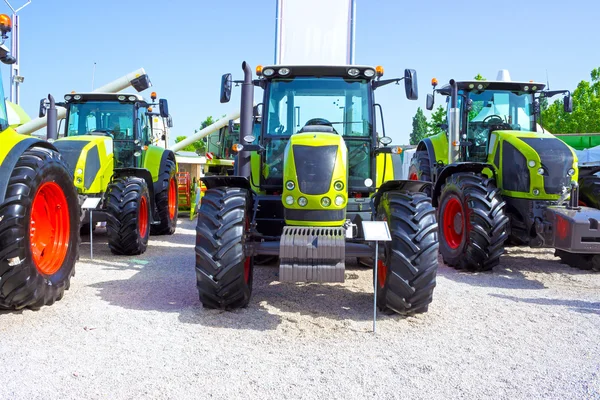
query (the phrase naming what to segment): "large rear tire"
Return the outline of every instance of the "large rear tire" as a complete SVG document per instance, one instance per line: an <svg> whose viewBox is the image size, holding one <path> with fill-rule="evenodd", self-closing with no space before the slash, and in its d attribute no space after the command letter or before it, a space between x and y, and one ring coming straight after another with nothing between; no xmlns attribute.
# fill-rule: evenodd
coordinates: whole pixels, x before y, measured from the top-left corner
<svg viewBox="0 0 600 400"><path fill-rule="evenodd" d="M149 191L145 180L135 177L120 177L113 180L108 186L106 199L108 244L111 251L118 255L138 255L144 253L147 247L150 229L149 225L151 203L149 197Z"/></svg>
<svg viewBox="0 0 600 400"><path fill-rule="evenodd" d="M456 173L448 178L441 190L438 213L440 244L440 251L446 264L454 268L472 271L488 271L498 264L500 257L504 252L504 244L507 238L507 230L508 218L504 212L505 203L495 185L493 180L478 174L468 173Z"/></svg>
<svg viewBox="0 0 600 400"><path fill-rule="evenodd" d="M383 194L377 210L377 219L387 221L393 241L385 243L383 259L378 260L378 273L377 304L380 311L390 314L394 312L404 315L410 315L426 312L433 297L433 292L436 285L436 276L438 265L438 251L437 228L435 210L431 204L431 199L423 193L414 193L403 191L390 191Z"/></svg>
<svg viewBox="0 0 600 400"><path fill-rule="evenodd" d="M247 306L251 298L253 277L253 258L247 255L245 249L245 242L250 220L250 213L252 203L250 193L245 189L229 187L220 187L207 190L204 195L198 213L196 233L196 267L197 285L200 300L205 308L230 310Z"/></svg>
<svg viewBox="0 0 600 400"><path fill-rule="evenodd" d="M580 204L589 207L593 208L600 209L600 177L592 174L580 177L579 182L579 196Z"/></svg>
<svg viewBox="0 0 600 400"><path fill-rule="evenodd" d="M178 214L178 198L176 174L176 164L171 160L167 160L163 166L159 179L162 189L155 194L155 201L157 206L160 225L151 225L151 235L173 235L176 229Z"/></svg>
<svg viewBox="0 0 600 400"><path fill-rule="evenodd" d="M25 307L37 309L45 305L50 305L62 298L65 290L69 288L78 255L80 239L79 234L80 213L78 199L68 167L58 152L35 146L25 151L18 161L9 178L5 200L0 206L0 309L21 309Z"/></svg>

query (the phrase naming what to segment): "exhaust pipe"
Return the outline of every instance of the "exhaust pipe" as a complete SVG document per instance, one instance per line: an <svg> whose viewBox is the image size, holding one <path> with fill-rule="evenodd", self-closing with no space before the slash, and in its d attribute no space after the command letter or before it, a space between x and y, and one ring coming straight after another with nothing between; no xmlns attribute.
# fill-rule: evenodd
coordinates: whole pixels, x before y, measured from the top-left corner
<svg viewBox="0 0 600 400"><path fill-rule="evenodd" d="M245 146L251 143L245 141L244 138L253 134L253 117L254 95L254 85L252 79L252 70L248 64L244 61L242 64L242 68L244 72L244 80L242 84L241 93L240 122L240 126L239 143ZM250 152L243 149L238 153L238 157L236 163L236 168L238 176L250 178L251 173L250 156Z"/></svg>
<svg viewBox="0 0 600 400"><path fill-rule="evenodd" d="M448 154L449 162L450 164L454 163L458 160L460 153L460 111L457 106L458 90L457 83L455 80L451 79L449 83L451 87L451 106L448 117L449 124L448 147L449 145Z"/></svg>
<svg viewBox="0 0 600 400"><path fill-rule="evenodd" d="M50 94L48 96L49 102L49 106L46 117L47 119L47 139L50 143L54 141L58 138L57 123L57 109L55 103L54 97Z"/></svg>

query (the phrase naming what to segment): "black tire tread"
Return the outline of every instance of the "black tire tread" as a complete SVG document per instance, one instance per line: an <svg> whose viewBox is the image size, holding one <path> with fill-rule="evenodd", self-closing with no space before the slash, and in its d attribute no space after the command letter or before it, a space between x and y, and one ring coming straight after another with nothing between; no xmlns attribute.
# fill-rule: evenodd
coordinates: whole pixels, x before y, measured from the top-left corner
<svg viewBox="0 0 600 400"><path fill-rule="evenodd" d="M586 175L579 178L579 198L586 206L598 209L600 209L600 177L590 174L591 175Z"/></svg>
<svg viewBox="0 0 600 400"><path fill-rule="evenodd" d="M176 166L174 161L167 159L162 168L159 177L159 182L162 183L162 190L155 192L155 201L158 213L160 224L151 226L151 235L170 235L175 234L177 222L177 207L174 219L172 222L169 214L169 188L170 180L174 178L176 171ZM176 196L176 201L178 201L178 196Z"/></svg>
<svg viewBox="0 0 600 400"><path fill-rule="evenodd" d="M210 188L205 192L198 212L196 232L196 267L197 285L200 300L205 308L229 310L248 306L252 289L252 270L248 284L244 278L244 264L246 259L244 251L244 242L245 222L249 207L249 193L245 189L229 187Z"/></svg>
<svg viewBox="0 0 600 400"><path fill-rule="evenodd" d="M390 191L383 194L378 213L378 218L386 216L393 240L386 245L386 258L385 262L388 268L388 275L384 288L378 287L378 307L382 312L389 313L395 312L404 315L410 315L426 312L433 298L433 292L436 285L436 277L438 266L438 250L437 227L435 211L431 204L431 199L424 193L413 193L405 191Z"/></svg>

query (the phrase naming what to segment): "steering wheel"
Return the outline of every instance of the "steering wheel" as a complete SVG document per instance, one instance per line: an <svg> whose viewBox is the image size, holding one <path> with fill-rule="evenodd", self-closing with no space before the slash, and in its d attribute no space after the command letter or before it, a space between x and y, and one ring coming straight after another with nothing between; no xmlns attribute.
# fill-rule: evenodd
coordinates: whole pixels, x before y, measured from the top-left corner
<svg viewBox="0 0 600 400"><path fill-rule="evenodd" d="M328 126L332 128L333 132L337 134L338 132L333 128L333 124L329 121L327 119L321 118L312 118L305 123L305 128L306 126L317 125Z"/></svg>
<svg viewBox="0 0 600 400"><path fill-rule="evenodd" d="M505 123L501 116L497 115L493 114L495 115L490 115L485 118L484 119L482 122L485 123L489 120L494 119L496 119L500 121L500 123L504 124ZM491 122L490 122L488 123L493 123Z"/></svg>

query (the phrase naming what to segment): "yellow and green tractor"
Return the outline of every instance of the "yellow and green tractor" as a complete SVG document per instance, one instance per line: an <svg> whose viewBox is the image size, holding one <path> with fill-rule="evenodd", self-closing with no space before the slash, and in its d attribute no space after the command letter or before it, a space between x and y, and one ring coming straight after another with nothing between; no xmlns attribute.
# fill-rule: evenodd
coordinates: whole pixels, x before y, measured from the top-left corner
<svg viewBox="0 0 600 400"><path fill-rule="evenodd" d="M82 233L89 232L90 223L106 222L109 249L115 254L134 255L145 252L150 234L174 234L176 227L178 210L177 203L176 160L173 152L152 144L152 118L155 114L169 119L168 104L165 98L156 103L156 94L152 91L150 104L139 94L107 93L71 93L64 96L64 102L58 104L67 109L63 138L49 138L65 159L70 171L74 178L72 182L78 193L82 210ZM140 91L150 86L147 75L139 76L136 88ZM40 116L44 115L46 109L40 104ZM152 111L158 105L160 112Z"/></svg>
<svg viewBox="0 0 600 400"><path fill-rule="evenodd" d="M30 136L18 134L9 124L3 88L0 83L0 177L0 264L0 309L19 309L26 308L37 309L61 299L70 285L79 251L79 218L80 214L77 194L72 184L72 175L63 157L51 143ZM0 17L0 29L2 40L0 47L0 61L6 64L15 62L4 43L11 28L11 19L3 13ZM48 112L49 120L53 122L47 125L48 135L52 136L56 130L56 108L50 95L50 108Z"/></svg>
<svg viewBox="0 0 600 400"><path fill-rule="evenodd" d="M381 311L408 315L427 311L433 295L437 269L437 225L430 199L423 191L430 183L396 180L391 155L401 148L389 146L391 139L385 136L383 125L377 126L375 115L384 116L373 95L379 87L404 80L407 99L414 100L418 98L416 71L406 69L404 78L384 80L382 67L356 66L257 66L255 79L249 65L243 62L239 137L232 147L237 153L234 176L212 176L201 178L208 188L198 211L196 245L196 275L200 301L207 308L233 309L247 306L251 298L255 259L270 256L279 257L279 282L343 282L345 278L345 262L347 258L374 257L374 245L365 242L362 221L386 221L393 240L380 247L378 274L377 306ZM221 102L230 101L232 83L231 73L222 76ZM254 86L264 89L263 103L253 106ZM256 126L260 128L258 138L254 132Z"/></svg>
<svg viewBox="0 0 600 400"><path fill-rule="evenodd" d="M580 205L579 198L590 196L584 186L579 186L578 177L587 172L579 168L576 153L560 139L539 129L537 122L540 112L540 99L563 93L565 112L572 112L572 100L569 91L546 91L544 83L511 81L506 71L501 71L496 81L462 81L450 80L449 84L437 89L437 79L431 80L435 91L427 96L427 109L433 109L435 93L446 96L448 121L441 127L446 131L421 141L413 158L409 173L411 179L432 182L432 201L437 210L439 225L440 252L445 263L455 268L473 271L488 271L498 264L506 244L552 248L565 264L584 269L600 269L600 210ZM594 174L588 174L588 179L599 180Z"/></svg>

